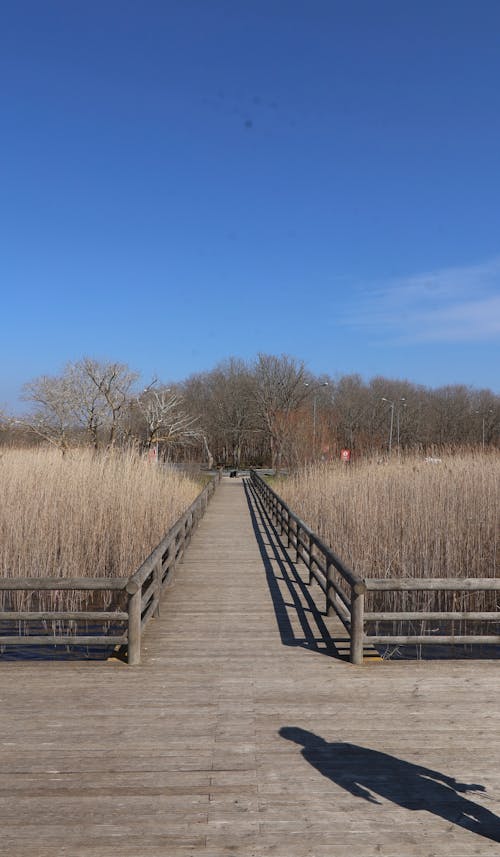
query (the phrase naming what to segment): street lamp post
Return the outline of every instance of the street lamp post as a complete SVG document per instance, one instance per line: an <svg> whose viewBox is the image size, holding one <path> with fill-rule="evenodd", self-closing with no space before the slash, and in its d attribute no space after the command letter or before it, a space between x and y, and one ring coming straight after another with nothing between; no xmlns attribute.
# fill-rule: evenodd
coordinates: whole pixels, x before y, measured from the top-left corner
<svg viewBox="0 0 500 857"><path fill-rule="evenodd" d="M489 408L487 412L482 414L482 451L484 454L485 448L485 422L486 416L494 412L490 409ZM480 411L475 411L476 414L480 415Z"/></svg>
<svg viewBox="0 0 500 857"><path fill-rule="evenodd" d="M405 397L401 397L400 402L403 404L398 404L397 417L397 436L398 456L400 453L400 420L401 408L406 408L406 401Z"/></svg>
<svg viewBox="0 0 500 857"><path fill-rule="evenodd" d="M395 405L394 401L388 399L382 396L382 401L386 402L390 405L391 411L390 425L389 440L389 445L388 449L389 453L389 456L391 456L392 448L393 424L394 424L394 409Z"/></svg>
<svg viewBox="0 0 500 857"><path fill-rule="evenodd" d="M388 446L389 456L390 456L392 452L392 443L394 422L394 418L395 402L383 396L381 400L386 402L390 405L391 411L390 427L389 438L389 448ZM397 419L396 417L397 427L397 439L398 451L399 453L400 435L400 410L401 406L398 401ZM400 402L404 402L406 401L405 397L401 397ZM403 405L404 408L407 405Z"/></svg>

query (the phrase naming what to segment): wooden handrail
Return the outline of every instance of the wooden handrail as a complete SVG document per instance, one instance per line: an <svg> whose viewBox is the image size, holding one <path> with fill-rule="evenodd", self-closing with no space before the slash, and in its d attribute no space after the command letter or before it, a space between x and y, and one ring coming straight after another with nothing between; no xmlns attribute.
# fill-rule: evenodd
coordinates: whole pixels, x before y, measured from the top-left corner
<svg viewBox="0 0 500 857"><path fill-rule="evenodd" d="M363 587L364 583L363 579L350 570L334 552L330 547L326 546L319 536L297 515L290 508L286 503L255 471L251 471L251 480L262 491L273 497L280 508L280 516L284 510L287 514L287 519L295 522L298 528L308 536L312 541L313 546L316 546L320 551L336 568L349 585ZM297 532L290 528L290 533Z"/></svg>
<svg viewBox="0 0 500 857"><path fill-rule="evenodd" d="M130 665L140 664L142 634L150 618L159 614L159 606L162 593L171 582L175 569L181 560L193 532L206 509L208 502L221 478L219 472L206 486L190 506L169 530L161 541L132 576L128 579L126 587L129 596L128 605L129 620L128 625L128 643L127 658Z"/></svg>
<svg viewBox="0 0 500 857"><path fill-rule="evenodd" d="M61 578L55 577L33 578L26 577L20 578L4 578L0 580L0 591L14 591L25 590L38 591L71 590L122 590L126 589L127 579L123 578Z"/></svg>
<svg viewBox="0 0 500 857"><path fill-rule="evenodd" d="M500 591L500 578L408 578L388 579L366 578L365 582L367 591L493 591Z"/></svg>
<svg viewBox="0 0 500 857"><path fill-rule="evenodd" d="M319 537L293 512L285 501L256 473L251 471L251 481L268 513L280 529L280 534L286 536L288 547L295 547L296 561L302 559L309 570L309 583L316 578L326 595L326 615L337 614L350 634L351 642L350 658L352 663L359 664L363 662L363 644L409 644L492 643L500 645L500 635L483 634L471 635L410 635L404 636L365 634L364 622L415 620L413 621L440 620L483 622L500 621L500 611L378 611L364 612L365 592L453 591L458 592L500 592L500 578L408 578L390 579L368 578L362 579L349 569ZM337 572L344 584L350 587L350 599L336 578L333 569ZM314 554L314 548L324 557L325 564L321 563Z"/></svg>
<svg viewBox="0 0 500 857"><path fill-rule="evenodd" d="M128 578L59 578L55 577L33 578L5 578L0 581L0 591L42 591L73 590L100 591L126 591L128 599L127 611L91 610L86 611L78 610L0 611L0 621L105 621L125 625L123 633L97 636L87 634L43 635L0 635L0 645L28 646L33 645L119 645L127 648L127 659L129 664L140 664L141 639L144 628L151 617L159 614L159 602L165 587L170 584L175 569L181 559L193 532L206 509L208 502L220 480L219 472L203 489L191 505L168 531L161 541L137 570Z"/></svg>
<svg viewBox="0 0 500 857"><path fill-rule="evenodd" d="M309 584L315 578L325 593L327 614L337 613L351 637L350 659L353 664L361 664L363 660L364 628L364 597L366 589L365 581L348 568L340 559L321 539L255 471L251 471L250 479L264 506L280 529L281 535L286 535L287 545L295 548L296 560L302 559L309 570ZM314 550L318 551L324 559L324 563L320 563L314 554ZM342 583L348 588L349 596L342 587ZM340 579L336 580L335 573Z"/></svg>

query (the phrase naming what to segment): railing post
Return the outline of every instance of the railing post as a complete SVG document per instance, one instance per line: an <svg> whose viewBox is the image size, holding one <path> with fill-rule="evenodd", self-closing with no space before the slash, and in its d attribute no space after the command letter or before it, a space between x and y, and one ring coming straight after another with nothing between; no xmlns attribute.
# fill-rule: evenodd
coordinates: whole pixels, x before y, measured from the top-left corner
<svg viewBox="0 0 500 857"><path fill-rule="evenodd" d="M326 557L326 615L329 616L335 615L336 611L334 605L336 598L335 590L333 586L334 578L334 572L335 570L333 564Z"/></svg>
<svg viewBox="0 0 500 857"><path fill-rule="evenodd" d="M186 524L180 529L179 549L180 557L181 561L182 560L184 552L186 548ZM207 503L208 505L208 498Z"/></svg>
<svg viewBox="0 0 500 857"><path fill-rule="evenodd" d="M156 586L156 592L157 604L153 614L154 619L160 617L160 599L161 595L162 573L163 569L162 564L162 560L161 556L158 562L155 567L154 574Z"/></svg>
<svg viewBox="0 0 500 857"><path fill-rule="evenodd" d="M295 562L298 563L300 558L300 552L299 548L300 548L299 542L300 532L300 526L297 520L296 527L296 551Z"/></svg>
<svg viewBox="0 0 500 857"><path fill-rule="evenodd" d="M287 524L286 528L287 538L287 546L289 549L290 545L290 511L287 507Z"/></svg>
<svg viewBox="0 0 500 857"><path fill-rule="evenodd" d="M136 665L140 663L141 655L141 609L142 587L133 581L127 585L127 591L129 595L128 602L128 653L127 660L129 665Z"/></svg>
<svg viewBox="0 0 500 857"><path fill-rule="evenodd" d="M309 536L309 547L308 551L309 555L309 585L313 583L314 576L312 572L313 560L313 538L311 533Z"/></svg>
<svg viewBox="0 0 500 857"><path fill-rule="evenodd" d="M350 635L351 639L350 646L350 662L357 665L363 664L364 630L364 596L366 589L365 585L358 583L351 587L351 622Z"/></svg>

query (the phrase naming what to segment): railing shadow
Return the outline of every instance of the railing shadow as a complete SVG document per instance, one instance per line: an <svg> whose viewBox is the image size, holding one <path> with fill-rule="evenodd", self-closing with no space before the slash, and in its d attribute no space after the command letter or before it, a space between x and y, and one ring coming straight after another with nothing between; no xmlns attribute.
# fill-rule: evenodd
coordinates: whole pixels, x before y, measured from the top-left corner
<svg viewBox="0 0 500 857"><path fill-rule="evenodd" d="M301 647L343 660L348 660L349 640L347 632L344 637L332 638L324 619L323 611L315 602L311 589L302 578L296 566L281 543L278 533L259 497L248 479L244 479L244 487L254 532L261 556L280 634L283 645ZM295 632L291 616L296 616L300 625L301 634ZM286 600L280 586L280 581L286 586Z"/></svg>
<svg viewBox="0 0 500 857"><path fill-rule="evenodd" d="M382 752L350 743L333 742L328 744L322 737L299 727L284 727L278 732L282 737L301 746L303 758L324 776L354 796L376 805L384 806L376 795L408 810L424 810L458 826L496 842L500 842L500 818L485 807L463 796L467 791L486 792L483 785L472 783L462 783L441 772L410 763Z"/></svg>

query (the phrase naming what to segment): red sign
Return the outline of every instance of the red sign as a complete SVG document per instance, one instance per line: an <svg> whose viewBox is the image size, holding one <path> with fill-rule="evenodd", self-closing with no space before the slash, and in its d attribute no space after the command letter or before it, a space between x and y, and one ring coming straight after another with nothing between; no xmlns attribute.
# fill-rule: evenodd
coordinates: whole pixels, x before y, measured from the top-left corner
<svg viewBox="0 0 500 857"><path fill-rule="evenodd" d="M341 450L340 457L342 461L346 462L350 462L351 458L351 450L347 448L345 448Z"/></svg>

